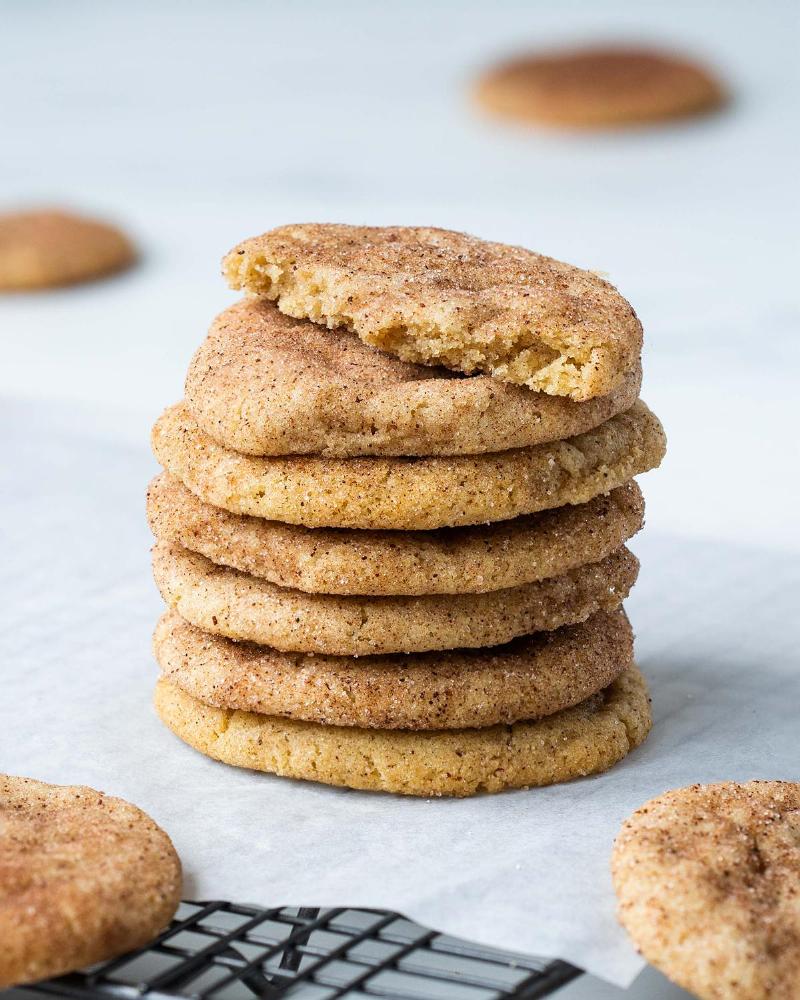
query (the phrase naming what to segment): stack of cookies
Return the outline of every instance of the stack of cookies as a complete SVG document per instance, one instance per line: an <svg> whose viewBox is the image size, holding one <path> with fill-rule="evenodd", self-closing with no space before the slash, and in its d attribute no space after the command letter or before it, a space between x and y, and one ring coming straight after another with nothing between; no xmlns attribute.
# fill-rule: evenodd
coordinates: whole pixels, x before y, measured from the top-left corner
<svg viewBox="0 0 800 1000"><path fill-rule="evenodd" d="M188 373L185 401L167 410L154 426L152 447L165 470L150 486L148 497L156 582L170 609L156 629L155 649L161 672L156 707L165 724L201 753L238 766L339 785L417 795L463 795L551 783L606 770L644 740L651 723L646 684L633 662L632 631L621 605L637 577L638 561L624 545L643 523L643 500L633 477L659 465L666 445L660 423L639 399L641 326L629 304L602 278L532 252L435 229L301 225L281 228L237 246L223 262L228 281L248 295L216 318Z"/></svg>

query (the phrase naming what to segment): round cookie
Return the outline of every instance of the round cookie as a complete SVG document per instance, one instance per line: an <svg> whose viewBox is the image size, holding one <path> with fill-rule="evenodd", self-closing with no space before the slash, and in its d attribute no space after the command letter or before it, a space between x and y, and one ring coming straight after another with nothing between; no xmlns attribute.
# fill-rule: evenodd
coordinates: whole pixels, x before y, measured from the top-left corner
<svg viewBox="0 0 800 1000"><path fill-rule="evenodd" d="M611 393L639 363L643 329L632 307L609 282L597 275L520 247L485 241L466 234L428 227L371 227L328 224L287 225L242 242L225 256L222 271L231 286L275 301L284 314L354 331L366 343L410 363L439 365L470 374L480 371L506 382L579 401Z"/></svg>
<svg viewBox="0 0 800 1000"><path fill-rule="evenodd" d="M562 574L587 563L599 562L633 536L643 525L644 503L639 487L633 481L583 504L559 508L495 524L417 532L309 528L234 514L203 502L166 472L151 481L147 494L148 521L155 536L201 554L218 565L225 565L284 587L313 593L366 595L476 593L509 588Z"/></svg>
<svg viewBox="0 0 800 1000"><path fill-rule="evenodd" d="M0 290L10 291L48 288L91 280L127 267L135 260L136 252L125 235L113 226L58 210L34 210L0 216Z"/></svg>
<svg viewBox="0 0 800 1000"><path fill-rule="evenodd" d="M480 80L475 89L475 99L481 107L493 114L522 122L571 127L614 127L642 124L692 115L717 108L725 102L725 93L719 82L702 66L677 56L645 49L600 47L522 56L491 68Z"/></svg>
<svg viewBox="0 0 800 1000"><path fill-rule="evenodd" d="M600 610L613 611L627 596L638 574L638 560L623 546L603 561L576 568L561 576L515 588L478 594L375 597L314 594L280 588L268 582L213 563L200 555L167 542L158 542L153 549L153 576L165 602L190 623L210 633L266 645L279 650L347 656L495 646L523 635L581 621Z"/></svg>
<svg viewBox="0 0 800 1000"><path fill-rule="evenodd" d="M583 623L525 637L503 646L483 650L354 658L283 653L276 650L213 636L188 624L175 612L165 613L154 634L154 650L164 678L207 705L330 725L386 729L446 729L483 727L549 715L579 703L603 689L633 663L633 635L627 619L622 610L596 614Z"/></svg>
<svg viewBox="0 0 800 1000"><path fill-rule="evenodd" d="M270 301L246 298L218 316L191 363L186 382L186 403L200 427L219 443L232 450L255 455L318 454L326 456L472 454L524 447L581 433L633 406L641 384L641 366L637 364L611 394L581 403L501 382L488 376L459 377L447 369L410 364L364 344L354 334L287 317Z"/></svg>
<svg viewBox="0 0 800 1000"><path fill-rule="evenodd" d="M152 447L159 462L203 501L232 512L313 527L420 530L498 521L569 504L581 504L622 484L659 464L665 452L665 437L659 421L640 400L632 408L588 432L563 441L486 455L418 458L326 458L314 456L252 457L226 450L201 431L183 403L167 409L153 427Z"/></svg>
<svg viewBox="0 0 800 1000"><path fill-rule="evenodd" d="M168 836L143 811L124 801L85 787L52 785L25 778L0 775L0 988L37 981L76 970L144 945L168 924L180 901L181 865Z"/></svg>
<svg viewBox="0 0 800 1000"><path fill-rule="evenodd" d="M474 729L435 731L382 730L329 726L207 706L162 677L156 686L155 705L161 720L181 739L204 754L231 765L352 788L421 796L461 796L562 782L607 770L643 742L652 724L646 683L636 667L630 667L605 689L578 705L536 721Z"/></svg>
<svg viewBox="0 0 800 1000"><path fill-rule="evenodd" d="M702 1000L793 1000L800 995L800 784L779 780L690 786L658 795L626 820L613 848L612 873L619 904L618 917L643 955L664 974Z"/></svg>

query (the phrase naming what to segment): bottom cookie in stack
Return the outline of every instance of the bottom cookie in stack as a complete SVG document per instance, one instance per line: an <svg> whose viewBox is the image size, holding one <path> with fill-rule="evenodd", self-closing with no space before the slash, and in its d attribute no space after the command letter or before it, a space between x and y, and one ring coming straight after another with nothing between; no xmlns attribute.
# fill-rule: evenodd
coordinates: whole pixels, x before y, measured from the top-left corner
<svg viewBox="0 0 800 1000"><path fill-rule="evenodd" d="M524 637L499 647L438 653L353 658L289 653L204 633L170 611L162 619L155 633L155 652L162 671L155 697L158 714L173 732L196 749L227 764L341 786L421 796L461 796L555 783L607 770L643 741L652 725L646 683L634 664L631 629L623 610L597 613L583 623Z"/></svg>

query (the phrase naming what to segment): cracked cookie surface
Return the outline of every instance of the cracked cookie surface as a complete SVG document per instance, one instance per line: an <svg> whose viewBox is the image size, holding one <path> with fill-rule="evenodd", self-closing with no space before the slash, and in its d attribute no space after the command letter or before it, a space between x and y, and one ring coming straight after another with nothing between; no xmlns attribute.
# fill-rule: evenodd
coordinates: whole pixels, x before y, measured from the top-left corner
<svg viewBox="0 0 800 1000"><path fill-rule="evenodd" d="M643 328L631 306L614 287L600 276L523 248L482 240L467 234L427 227L371 227L328 224L302 224L282 227L240 243L223 260L223 272L231 286L275 301L284 314L355 332L365 342L408 362L443 366L466 373L482 372L502 381L582 402L612 392L639 363Z"/></svg>
<svg viewBox="0 0 800 1000"><path fill-rule="evenodd" d="M692 786L667 792L651 800L626 820L613 848L612 873L618 900L618 917L645 958L672 980L703 1000L792 1000L800 995L800 784L782 781L751 781Z"/></svg>

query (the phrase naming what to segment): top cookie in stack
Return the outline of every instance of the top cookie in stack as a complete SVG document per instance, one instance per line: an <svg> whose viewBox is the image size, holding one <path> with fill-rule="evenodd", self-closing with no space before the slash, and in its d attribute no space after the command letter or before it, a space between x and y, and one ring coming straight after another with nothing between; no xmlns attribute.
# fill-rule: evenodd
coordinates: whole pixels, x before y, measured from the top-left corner
<svg viewBox="0 0 800 1000"><path fill-rule="evenodd" d="M621 606L639 566L624 544L642 525L644 503L632 477L658 465L665 451L661 425L639 399L641 327L630 305L604 279L537 254L441 230L310 225L282 228L239 245L224 260L228 281L250 295L218 317L190 366L184 402L167 410L153 429L154 451L167 472L152 482L148 498L157 584L171 609L157 628L155 645L162 672L156 702L163 720L189 744L228 763L336 784L422 795L456 794L548 783L606 769L642 740L651 724L646 688L632 661L632 635Z"/></svg>

